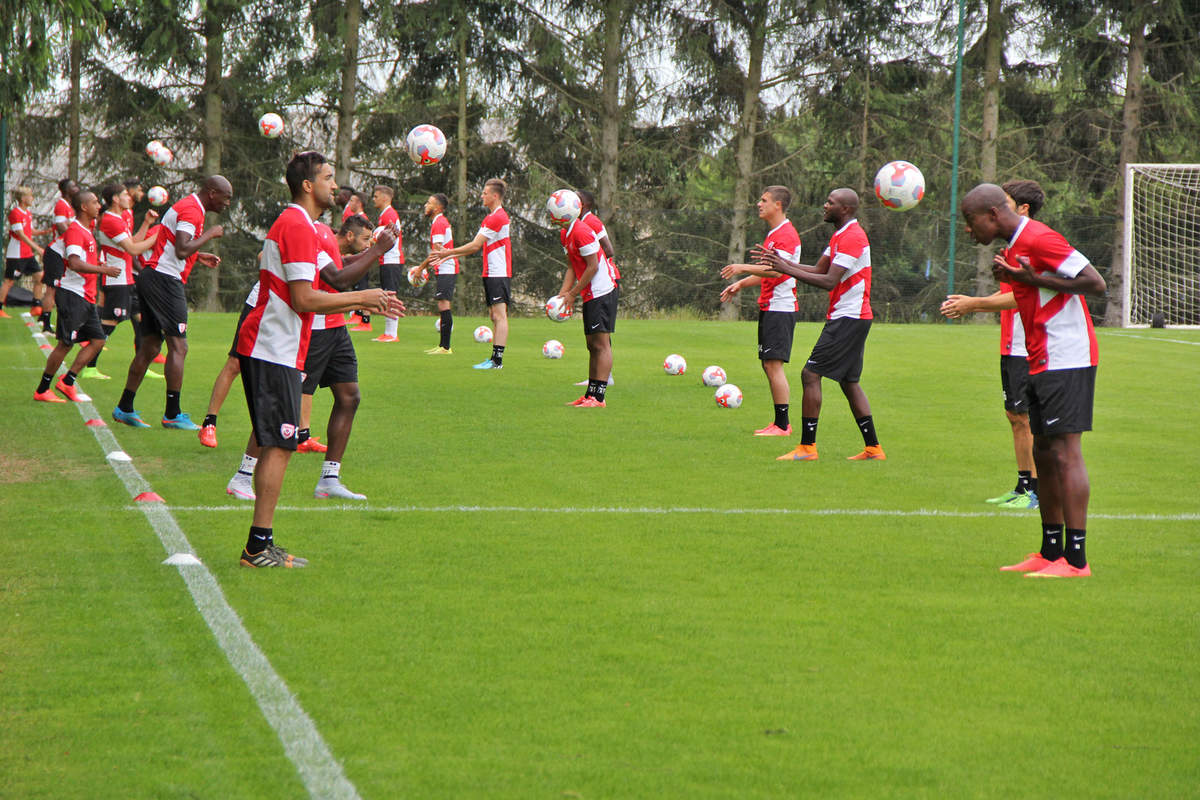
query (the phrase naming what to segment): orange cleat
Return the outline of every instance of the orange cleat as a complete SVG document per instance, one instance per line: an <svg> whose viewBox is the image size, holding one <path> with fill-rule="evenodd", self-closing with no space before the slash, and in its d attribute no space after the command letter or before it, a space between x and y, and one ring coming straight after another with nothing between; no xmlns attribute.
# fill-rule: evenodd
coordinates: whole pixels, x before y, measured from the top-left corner
<svg viewBox="0 0 1200 800"><path fill-rule="evenodd" d="M198 433L198 437L201 444L206 447L212 448L216 448L218 444L216 429L215 425L209 424L202 427Z"/></svg>
<svg viewBox="0 0 1200 800"><path fill-rule="evenodd" d="M866 446L862 452L856 455L847 458L847 460L853 460L857 461L868 460L886 460L886 456L880 445Z"/></svg>
<svg viewBox="0 0 1200 800"><path fill-rule="evenodd" d="M1081 568L1073 567L1064 557L1050 563L1039 571L1026 573L1025 577L1058 578L1070 578L1091 577L1090 564Z"/></svg>
<svg viewBox="0 0 1200 800"><path fill-rule="evenodd" d="M67 385L61 377L55 384L55 389L74 402L90 402L92 398L79 390L77 385Z"/></svg>
<svg viewBox="0 0 1200 800"><path fill-rule="evenodd" d="M575 400L567 403L564 405L571 406L578 406L582 405L586 398L586 396L581 396Z"/></svg>
<svg viewBox="0 0 1200 800"><path fill-rule="evenodd" d="M166 358L164 354L160 353L153 359L153 363L158 364L166 364Z"/></svg>
<svg viewBox="0 0 1200 800"><path fill-rule="evenodd" d="M784 461L795 460L818 460L818 453L816 445L809 445L801 444L796 446L793 450L777 458L776 460Z"/></svg>
<svg viewBox="0 0 1200 800"><path fill-rule="evenodd" d="M792 427L790 424L785 428L781 428L773 423L764 428L754 431L754 436L790 436L792 433Z"/></svg>
<svg viewBox="0 0 1200 800"><path fill-rule="evenodd" d="M1028 555L1026 559L1019 563L1000 567L1000 571L1027 572L1033 572L1041 570L1055 562L1049 560L1045 558L1039 552L1035 552Z"/></svg>
<svg viewBox="0 0 1200 800"><path fill-rule="evenodd" d="M11 319L12 317L0 307L0 319Z"/></svg>
<svg viewBox="0 0 1200 800"><path fill-rule="evenodd" d="M371 340L375 342L386 343L393 343L398 342L398 337L396 336L384 334Z"/></svg>
<svg viewBox="0 0 1200 800"><path fill-rule="evenodd" d="M55 403L65 403L67 401L57 396L53 391L48 389L44 392L35 392L34 397L35 401Z"/></svg>
<svg viewBox="0 0 1200 800"><path fill-rule="evenodd" d="M40 303L35 303L31 308L30 312L30 316L36 319L38 317L42 314L44 310Z"/></svg>
<svg viewBox="0 0 1200 800"><path fill-rule="evenodd" d="M371 324L365 322L354 326L349 329L353 332L371 332L372 328Z"/></svg>
<svg viewBox="0 0 1200 800"><path fill-rule="evenodd" d="M320 442L315 438L311 437L297 446L297 452L304 452L323 453L328 450L328 446Z"/></svg>
<svg viewBox="0 0 1200 800"><path fill-rule="evenodd" d="M600 400L593 397L583 397L576 407L583 408L602 408L606 407L606 401Z"/></svg>

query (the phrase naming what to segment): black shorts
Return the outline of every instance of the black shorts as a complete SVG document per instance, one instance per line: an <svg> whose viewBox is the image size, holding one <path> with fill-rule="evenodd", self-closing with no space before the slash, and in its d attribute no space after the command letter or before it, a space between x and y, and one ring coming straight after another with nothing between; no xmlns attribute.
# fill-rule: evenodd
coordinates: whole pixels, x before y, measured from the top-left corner
<svg viewBox="0 0 1200 800"><path fill-rule="evenodd" d="M771 360L790 361L795 322L795 313L783 311L760 311L758 321L758 356L761 361Z"/></svg>
<svg viewBox="0 0 1200 800"><path fill-rule="evenodd" d="M28 276L35 275L43 271L41 267L33 256L22 258L6 258L4 274L4 279L9 279L16 280L23 276Z"/></svg>
<svg viewBox="0 0 1200 800"><path fill-rule="evenodd" d="M130 318L133 299L133 287L129 285L112 285L104 287L104 302L99 312L101 320L112 320L118 323Z"/></svg>
<svg viewBox="0 0 1200 800"><path fill-rule="evenodd" d="M507 306L511 304L511 277L483 277L483 285L486 305L490 306L502 303Z"/></svg>
<svg viewBox="0 0 1200 800"><path fill-rule="evenodd" d="M302 392L306 394L314 394L318 387L327 387L341 383L357 383L358 379L356 353L347 329L343 324L331 329L312 331L304 368Z"/></svg>
<svg viewBox="0 0 1200 800"><path fill-rule="evenodd" d="M865 344L872 321L852 318L839 318L826 322L805 366L809 371L838 382L858 382L861 376Z"/></svg>
<svg viewBox="0 0 1200 800"><path fill-rule="evenodd" d="M585 336L595 334L614 332L618 306L618 293L614 287L613 291L601 297L584 302L582 308L583 325Z"/></svg>
<svg viewBox="0 0 1200 800"><path fill-rule="evenodd" d="M43 255L43 271L42 284L49 286L57 286L64 274L65 264L63 256L56 251L49 247L45 247Z"/></svg>
<svg viewBox="0 0 1200 800"><path fill-rule="evenodd" d="M184 285L180 280L160 273L152 269L143 269L135 280L142 310L140 329L143 335L149 335L186 338L188 310Z"/></svg>
<svg viewBox="0 0 1200 800"><path fill-rule="evenodd" d="M253 432L259 447L278 447L294 451L298 444L302 379L300 369L239 355L240 372Z"/></svg>
<svg viewBox="0 0 1200 800"><path fill-rule="evenodd" d="M1000 360L1000 368L1004 405L1006 410L1015 414L1028 414L1028 405L1025 395L1029 374L1028 361L1025 356L1009 356L1001 355Z"/></svg>
<svg viewBox="0 0 1200 800"><path fill-rule="evenodd" d="M98 316L96 305L87 301L73 291L65 290L56 295L57 320L55 333L58 341L70 345L80 342L106 338Z"/></svg>
<svg viewBox="0 0 1200 800"><path fill-rule="evenodd" d="M1026 387L1026 395L1031 432L1035 435L1052 435L1090 431L1092 427L1093 406L1096 371L1095 367L1054 370L1029 375Z"/></svg>
<svg viewBox="0 0 1200 800"><path fill-rule="evenodd" d="M236 326L232 344L230 349L228 355L235 358L239 356L237 349L241 326L246 318L253 309L253 307L247 304L243 304Z"/></svg>
<svg viewBox="0 0 1200 800"><path fill-rule="evenodd" d="M380 286L383 290L396 292L400 291L405 272L403 264L382 264L380 267Z"/></svg>
<svg viewBox="0 0 1200 800"><path fill-rule="evenodd" d="M129 316L132 321L136 321L140 319L141 311L141 307L136 287L136 284L130 284L130 291Z"/></svg>
<svg viewBox="0 0 1200 800"><path fill-rule="evenodd" d="M436 286L435 299L448 301L452 300L456 286L457 274L451 273L449 274L438 274L436 277Z"/></svg>

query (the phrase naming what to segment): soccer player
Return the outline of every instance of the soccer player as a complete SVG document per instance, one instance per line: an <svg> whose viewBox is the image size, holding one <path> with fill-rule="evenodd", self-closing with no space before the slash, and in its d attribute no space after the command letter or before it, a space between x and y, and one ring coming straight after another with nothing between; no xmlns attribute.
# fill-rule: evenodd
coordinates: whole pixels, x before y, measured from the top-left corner
<svg viewBox="0 0 1200 800"><path fill-rule="evenodd" d="M216 255L200 251L207 243L224 235L223 226L217 225L204 231L205 212L220 213L228 209L232 196L232 186L223 176L215 175L206 178L200 190L178 201L163 216L152 254L135 280L142 314L141 335L137 352L129 366L126 385L118 404L112 412L113 419L135 428L149 428L134 408L135 396L149 366L160 351L165 338L168 349L165 371L166 383L166 405L161 424L167 428L196 431L200 429L179 406L187 348L186 334L188 313L184 283L196 261L215 269L221 261Z"/></svg>
<svg viewBox="0 0 1200 800"><path fill-rule="evenodd" d="M585 394L567 405L586 408L605 407L608 378L612 368L611 335L614 331L618 299L614 274L601 248L600 242L594 230L578 218L554 220L560 227L560 241L567 256L568 264L558 296L569 306L573 306L577 296L583 300L583 325L589 357L589 381Z"/></svg>
<svg viewBox="0 0 1200 800"><path fill-rule="evenodd" d="M123 184L116 183L105 186L102 192L102 202L106 209L97 222L95 234L102 256L107 263L120 269L120 275L103 279L104 293L100 311L100 321L107 340L120 322L130 316L134 275L133 266L134 258L154 247L158 234L147 236L148 228L158 216L154 210L148 211L139 230L133 234L130 225L132 218L131 197ZM95 358L80 375L85 378L106 380L110 377L100 372Z"/></svg>
<svg viewBox="0 0 1200 800"><path fill-rule="evenodd" d="M3 308L12 285L22 276L32 276L34 281L35 305L45 288L41 282L43 271L37 260L45 251L32 238L50 232L34 230L32 214L29 210L33 201L33 191L27 187L19 186L13 190L14 204L8 215L9 234L3 279L0 285L0 318L10 318Z"/></svg>
<svg viewBox="0 0 1200 800"><path fill-rule="evenodd" d="M53 387L74 402L87 402L91 399L77 389L76 380L80 370L104 346L105 334L101 327L95 304L98 275L114 276L120 272L119 268L100 261L98 246L90 230L101 209L101 203L91 191L77 191L72 197L74 217L62 238L67 269L60 281L56 330L57 345L48 355L44 371L34 396L35 400L45 402L65 402L51 391L51 384L61 364L74 345L83 341L89 342L80 351L66 374Z"/></svg>
<svg viewBox="0 0 1200 800"><path fill-rule="evenodd" d="M758 355L769 385L774 406L774 422L754 432L755 436L789 436L792 432L789 416L790 389L784 366L790 359L798 301L796 295L796 279L773 270L749 264L728 264L721 271L721 278L728 280L745 272L747 276L725 287L720 296L721 302L728 302L744 288L759 285ZM756 205L759 218L768 226L768 232L761 247L791 261L799 262L801 251L801 239L786 214L791 201L791 192L787 187L776 185L765 188Z"/></svg>
<svg viewBox="0 0 1200 800"><path fill-rule="evenodd" d="M339 188L337 204L342 207L342 220L344 224L351 216L358 216L370 225L370 220L365 211L365 203L361 194L349 187ZM349 321L352 326L349 330L357 332L368 332L372 330L369 311L357 310L352 313ZM369 282L368 275L364 274L355 286L355 290L364 290L368 288Z"/></svg>
<svg viewBox="0 0 1200 800"><path fill-rule="evenodd" d="M436 286L435 296L439 313L440 324L439 333L439 345L425 352L430 355L451 355L451 337L453 326L453 317L451 303L454 294L459 266L459 261L456 257L437 263ZM430 255L420 264L420 269L424 270L428 267L433 254L454 248L452 227L445 216L448 205L448 198L443 194L439 193L429 196L422 210L427 218L431 218Z"/></svg>
<svg viewBox="0 0 1200 800"><path fill-rule="evenodd" d="M255 506L248 537L240 556L240 564L252 567L302 567L308 564L273 542L273 519L288 461L297 444L302 374L308 347L312 314L332 314L362 307L393 317L403 311L394 294L380 289L334 294L315 289L319 243L314 220L332 205L336 187L332 167L320 153L309 151L294 155L287 165L286 179L293 201L273 223L264 242L257 303L240 328L237 350L254 439L261 451L255 477Z"/></svg>
<svg viewBox="0 0 1200 800"><path fill-rule="evenodd" d="M868 399L860 384L865 344L873 318L870 302L871 263L869 241L856 218L859 201L857 193L848 188L838 188L829 193L823 207L823 219L837 228L815 266L795 264L772 250L756 247L754 253L757 262L807 284L829 291L830 298L825 325L801 374L803 386L801 443L777 460L817 460L816 433L822 401L822 378L836 379L845 396L864 440L864 450L848 460L885 460L885 453L879 444Z"/></svg>
<svg viewBox="0 0 1200 800"><path fill-rule="evenodd" d="M481 194L481 201L488 211L475 238L471 242L431 254L430 263L436 265L442 261L483 251L483 268L482 273L484 293L494 331L493 351L490 358L473 367L482 370L503 368L503 357L508 335L508 306L511 302L512 251L510 235L510 220L502 205L508 187L502 179L493 178L486 181Z"/></svg>
<svg viewBox="0 0 1200 800"><path fill-rule="evenodd" d="M972 297L961 295L949 295L939 311L949 318L958 318L967 313L1000 311L1000 369L1004 408L1012 432L1018 475L1014 489L985 501L1011 508L1038 508L1037 473L1032 450L1033 441L1026 409L1025 388L1029 372L1024 333L1019 311L1013 306L1012 285L1002 282L997 292L985 297ZM1035 218L1045 202L1045 194L1037 182L1029 180L1007 182L1003 186L1008 206L1020 215Z"/></svg>
<svg viewBox="0 0 1200 800"><path fill-rule="evenodd" d="M380 256L380 287L386 291L399 292L403 278L405 258L402 247L402 238L398 237L392 249ZM394 193L391 187L379 185L374 188L372 196L373 204L380 213L377 224L376 231L394 224L398 232L399 228L399 220L397 211L392 205ZM385 333L372 340L383 343L394 343L398 341L398 319L390 316L385 323Z"/></svg>
<svg viewBox="0 0 1200 800"><path fill-rule="evenodd" d="M1091 319L1082 293L1103 294L1107 284L1093 266L1059 234L1045 225L1010 209L1003 189L993 184L980 184L965 195L960 206L968 232L977 243L985 245L1002 236L1009 246L993 260L993 273L997 280L1012 285L1012 297L1021 314L1029 365L1026 395L1035 462L1038 470L1042 542L1040 550L1019 563L1000 567L1005 571L1023 572L1036 577L1088 577L1092 574L1086 556L1086 526L1090 484L1081 448L1081 432L1091 430L1098 347Z"/></svg>
<svg viewBox="0 0 1200 800"><path fill-rule="evenodd" d="M594 195L589 191L580 189L577 193L581 203L581 214L580 219L596 233L602 250L613 272L616 289L619 297L621 275L615 259L615 252L603 222L595 212L595 202ZM587 386L590 380L584 380L576 383L577 386ZM610 372L607 379L608 386L613 385L613 377Z"/></svg>
<svg viewBox="0 0 1200 800"><path fill-rule="evenodd" d="M64 274L65 265L62 238L74 216L72 198L80 190L76 182L68 178L58 182L60 194L53 211L52 226L54 237L43 253L43 280L44 290L41 306L35 305L32 310L41 322L44 332L51 332L50 320L55 304L56 287Z"/></svg>

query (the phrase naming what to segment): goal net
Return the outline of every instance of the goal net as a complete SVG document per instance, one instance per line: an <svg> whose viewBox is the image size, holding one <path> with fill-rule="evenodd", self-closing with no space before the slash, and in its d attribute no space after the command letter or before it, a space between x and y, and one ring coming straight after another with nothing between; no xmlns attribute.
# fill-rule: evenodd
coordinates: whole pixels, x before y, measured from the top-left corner
<svg viewBox="0 0 1200 800"><path fill-rule="evenodd" d="M1125 327L1151 325L1160 313L1166 325L1200 327L1200 164L1129 164L1126 168L1124 250L1125 268L1123 322Z"/></svg>

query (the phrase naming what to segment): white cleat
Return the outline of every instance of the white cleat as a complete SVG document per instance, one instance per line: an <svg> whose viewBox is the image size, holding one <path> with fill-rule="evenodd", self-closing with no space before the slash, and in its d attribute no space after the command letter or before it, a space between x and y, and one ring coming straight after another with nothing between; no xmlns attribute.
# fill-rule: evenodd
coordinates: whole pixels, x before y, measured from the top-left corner
<svg viewBox="0 0 1200 800"><path fill-rule="evenodd" d="M237 473L228 483L226 489L227 494L232 496L239 500L252 501L256 500L256 495L250 478Z"/></svg>
<svg viewBox="0 0 1200 800"><path fill-rule="evenodd" d="M314 491L314 497L318 499L327 499L331 498L363 501L367 500L366 495L353 492L347 488L338 480L324 480L319 481Z"/></svg>

